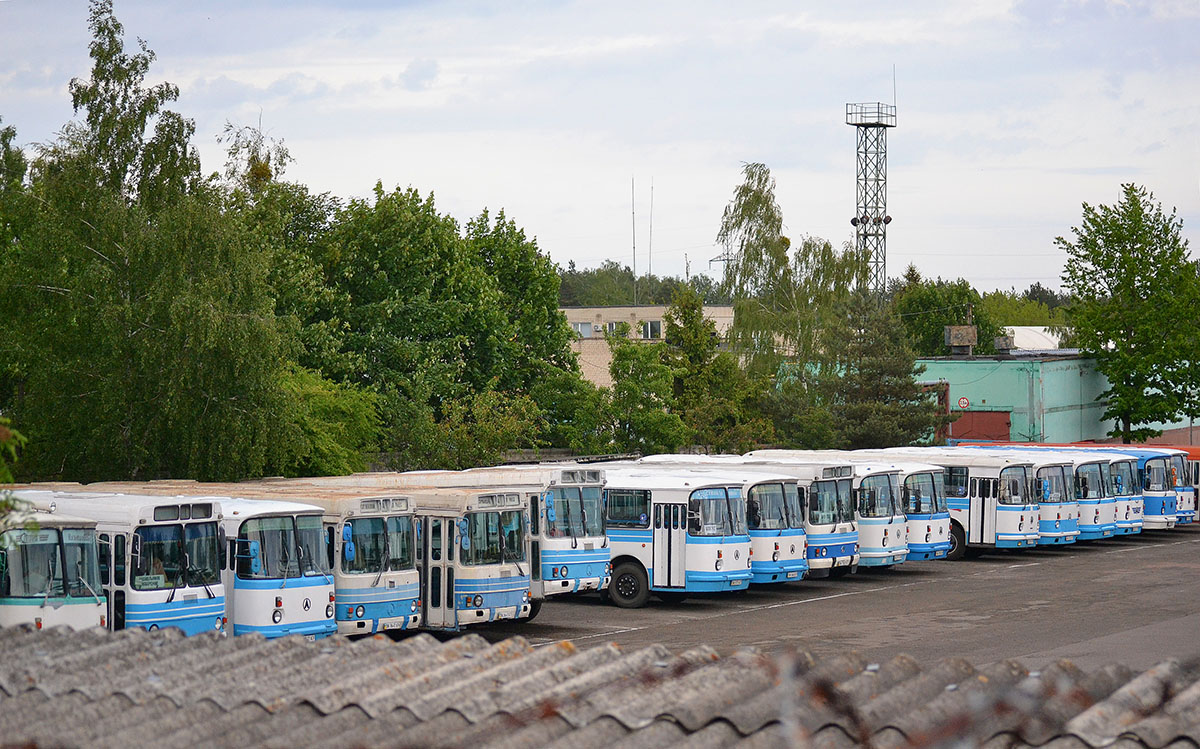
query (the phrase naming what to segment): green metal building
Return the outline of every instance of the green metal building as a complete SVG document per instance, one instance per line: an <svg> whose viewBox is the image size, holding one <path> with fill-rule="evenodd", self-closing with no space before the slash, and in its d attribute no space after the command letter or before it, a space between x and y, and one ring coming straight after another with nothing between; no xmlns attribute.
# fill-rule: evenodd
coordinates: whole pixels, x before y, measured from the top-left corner
<svg viewBox="0 0 1200 749"><path fill-rule="evenodd" d="M942 357L918 360L926 369L919 379L937 392L950 411L963 414L950 426L948 437L955 439L979 439L1054 442L1071 442L1085 440L1105 440L1114 422L1100 419L1107 404L1097 398L1107 389L1107 379L1095 369L1094 361L1068 349L1056 351L1020 351L994 356ZM1176 428L1186 445L1189 425L1185 423L1155 425L1169 438Z"/></svg>

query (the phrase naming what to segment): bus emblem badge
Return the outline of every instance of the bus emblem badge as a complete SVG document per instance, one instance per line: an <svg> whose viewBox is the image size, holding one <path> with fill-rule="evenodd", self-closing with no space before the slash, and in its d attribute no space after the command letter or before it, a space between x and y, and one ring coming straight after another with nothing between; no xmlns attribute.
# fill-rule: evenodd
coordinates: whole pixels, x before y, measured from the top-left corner
<svg viewBox="0 0 1200 749"><path fill-rule="evenodd" d="M309 598L305 598L303 602L303 611L309 611L311 607L311 602Z"/></svg>

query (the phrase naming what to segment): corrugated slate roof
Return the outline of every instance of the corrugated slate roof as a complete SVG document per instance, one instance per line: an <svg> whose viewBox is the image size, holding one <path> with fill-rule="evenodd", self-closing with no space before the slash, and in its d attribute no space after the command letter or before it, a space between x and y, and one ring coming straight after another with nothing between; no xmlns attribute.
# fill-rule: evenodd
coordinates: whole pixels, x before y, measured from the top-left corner
<svg viewBox="0 0 1200 749"><path fill-rule="evenodd" d="M978 668L958 657L924 665L902 654L885 663L870 663L856 653L818 660L804 652L773 658L750 650L722 658L707 647L676 654L661 645L626 653L613 644L580 651L566 641L536 648L520 637L492 644L473 634L440 642L426 633L395 642L383 637L267 640L257 635L223 639L214 633L187 638L175 631L76 632L18 627L0 631L0 744L81 745L395 746L566 747L570 749L679 746L722 747L962 746L1156 747L1200 745L1200 660L1168 660L1139 675L1115 665L1087 673L1065 660L1036 673L1011 660Z"/></svg>

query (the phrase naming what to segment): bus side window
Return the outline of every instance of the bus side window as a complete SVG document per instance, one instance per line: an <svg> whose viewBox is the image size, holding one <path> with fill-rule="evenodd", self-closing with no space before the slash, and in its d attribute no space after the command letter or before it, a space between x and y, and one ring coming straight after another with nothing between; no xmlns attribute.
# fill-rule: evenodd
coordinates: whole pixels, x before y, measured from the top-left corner
<svg viewBox="0 0 1200 749"><path fill-rule="evenodd" d="M126 537L122 534L114 534L113 557L114 555L113 568L113 584L118 587L123 587L126 582L125 576L126 568L125 552L126 542Z"/></svg>
<svg viewBox="0 0 1200 749"><path fill-rule="evenodd" d="M440 561L442 558L442 520L439 518L432 519L430 541L430 557L431 561Z"/></svg>
<svg viewBox="0 0 1200 749"><path fill-rule="evenodd" d="M979 480L977 479L971 479L970 484L970 495L974 497L980 497Z"/></svg>
<svg viewBox="0 0 1200 749"><path fill-rule="evenodd" d="M333 570L337 569L335 566L335 525L326 525L326 552L328 569Z"/></svg>
<svg viewBox="0 0 1200 749"><path fill-rule="evenodd" d="M236 539L230 538L228 541L228 569L232 570L235 569L237 554L236 546L237 542Z"/></svg>
<svg viewBox="0 0 1200 749"><path fill-rule="evenodd" d="M100 583L104 586L110 585L110 571L111 543L109 534L98 534Z"/></svg>
<svg viewBox="0 0 1200 749"><path fill-rule="evenodd" d="M536 536L539 534L540 507L540 500L539 496L535 494L529 495L530 505L530 529L531 535Z"/></svg>

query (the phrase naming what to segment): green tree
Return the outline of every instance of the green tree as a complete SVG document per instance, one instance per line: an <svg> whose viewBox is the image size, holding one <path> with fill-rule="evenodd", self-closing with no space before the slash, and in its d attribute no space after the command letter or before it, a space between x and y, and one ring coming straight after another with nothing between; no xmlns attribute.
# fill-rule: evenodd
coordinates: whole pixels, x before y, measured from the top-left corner
<svg viewBox="0 0 1200 749"><path fill-rule="evenodd" d="M1051 308L1044 302L1019 293L1014 290L1006 291L998 290L983 294L981 298L981 308L987 318L995 322L996 326L1034 326L1051 327L1064 325L1066 321L1065 312L1061 307Z"/></svg>
<svg viewBox="0 0 1200 749"><path fill-rule="evenodd" d="M576 373L563 370L552 370L532 385L530 395L537 404L545 421L543 436L549 447L571 449L575 454L591 455L608 453L614 451L611 392L592 383Z"/></svg>
<svg viewBox="0 0 1200 749"><path fill-rule="evenodd" d="M1096 361L1097 369L1107 377L1108 387L1099 397L1106 403L1104 418L1117 422L1109 434L1125 442L1140 441L1161 433L1149 424L1174 420L1184 408L1182 397L1195 392L1187 363L1200 361L1195 310L1197 272L1187 253L1187 241L1182 238L1182 222L1173 211L1168 216L1147 189L1133 184L1122 184L1120 201L1114 206L1083 204L1081 225L1072 229L1073 240L1058 236L1054 243L1068 254L1062 281L1074 298L1067 312L1078 346Z"/></svg>
<svg viewBox="0 0 1200 749"><path fill-rule="evenodd" d="M612 354L610 373L613 381L611 402L614 425L614 443L618 450L629 452L639 451L645 454L675 451L690 440L688 428L674 408L674 381L676 373L666 360L666 348L663 344L639 342L628 338L628 324L622 324L607 338Z"/></svg>
<svg viewBox="0 0 1200 749"><path fill-rule="evenodd" d="M495 281L499 293L498 306L505 316L509 332L505 341L504 366L498 374L500 388L523 393L552 368L576 373L578 366L570 345L572 332L558 306L560 280L555 265L519 227L501 211L493 220L486 209L467 225L466 240Z"/></svg>
<svg viewBox="0 0 1200 749"><path fill-rule="evenodd" d="M665 315L665 342L675 353L674 395L680 415L696 442L718 452L744 452L773 438L771 424L758 407L763 395L763 381L749 378L731 354L718 351L719 338L713 321L704 317L702 297L691 287L680 287Z"/></svg>
<svg viewBox="0 0 1200 749"><path fill-rule="evenodd" d="M922 389L917 380L925 367L919 366L902 327L889 307L881 304L876 296L865 290L859 290L852 297L840 326L831 339L839 342L836 357L838 376L826 381L830 391L827 397L835 426L837 446L848 449L877 448L908 445L927 438L945 421L936 404Z"/></svg>
<svg viewBox="0 0 1200 749"><path fill-rule="evenodd" d="M280 376L292 343L278 331L266 280L267 256L240 218L224 211L223 194L199 176L199 161L190 142L193 124L165 107L179 93L171 84L143 85L154 54L139 40L139 53L125 53L122 27L113 15L110 1L98 0L90 11L92 78L71 81L72 102L85 118L67 125L55 142L41 148L26 189L36 212L0 260L0 318L13 321L2 353L18 363L21 379L11 410L28 428L32 444L20 466L29 475L87 480L165 476L236 478L261 472L279 438Z"/></svg>
<svg viewBox="0 0 1200 749"><path fill-rule="evenodd" d="M909 265L900 283L892 284L890 289L895 311L902 323L918 356L944 356L949 354L949 348L945 343L944 330L946 326L972 324L976 326L978 343L974 353L985 354L994 353L994 338L1004 333L1000 325L993 321L978 292L965 280L952 281L924 279L914 266Z"/></svg>
<svg viewBox="0 0 1200 749"><path fill-rule="evenodd" d="M284 422L281 443L276 446L271 467L273 473L289 476L319 476L340 475L367 470L366 454L374 451L379 434L378 397L375 393L351 386L334 383L310 371L296 367L284 374L282 385L288 408L282 415Z"/></svg>
<svg viewBox="0 0 1200 749"><path fill-rule="evenodd" d="M731 348L745 360L752 375L773 374L786 359L801 364L804 369L821 369L828 358L822 337L841 303L861 280L866 267L857 253L845 247L840 253L828 241L807 236L793 254L790 240L782 234L784 217L775 199L775 182L765 164L753 163L743 165L744 182L735 189L733 199L725 208L717 240L730 257L725 267L721 290L733 299L734 323L730 332Z"/></svg>

